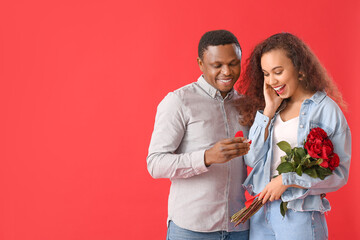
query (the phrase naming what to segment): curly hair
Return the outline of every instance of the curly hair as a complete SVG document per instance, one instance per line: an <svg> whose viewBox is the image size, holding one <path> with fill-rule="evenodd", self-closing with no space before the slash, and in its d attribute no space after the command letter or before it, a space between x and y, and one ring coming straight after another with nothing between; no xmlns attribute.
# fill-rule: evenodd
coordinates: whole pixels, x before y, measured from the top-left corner
<svg viewBox="0 0 360 240"><path fill-rule="evenodd" d="M239 48L241 52L241 47L238 41L238 40L234 34L226 30L216 30L212 31L209 31L204 34L201 38L198 45L198 57L203 60L203 55L208 46L214 46L230 44L234 44L239 47Z"/></svg>
<svg viewBox="0 0 360 240"><path fill-rule="evenodd" d="M264 76L261 65L261 58L264 54L273 50L280 49L285 51L287 56L292 62L295 68L302 76L302 81L299 82L305 89L311 92L323 91L342 107L345 108L346 106L341 94L332 80L316 56L306 44L299 38L289 33L279 33L274 35L273 35L256 45L250 56L245 63L245 70L237 86L239 92L243 94L242 98L239 100L238 104L236 104L241 116L240 120L240 124L244 125L251 126L254 120L256 112L257 111L265 108L265 101L263 92Z"/></svg>

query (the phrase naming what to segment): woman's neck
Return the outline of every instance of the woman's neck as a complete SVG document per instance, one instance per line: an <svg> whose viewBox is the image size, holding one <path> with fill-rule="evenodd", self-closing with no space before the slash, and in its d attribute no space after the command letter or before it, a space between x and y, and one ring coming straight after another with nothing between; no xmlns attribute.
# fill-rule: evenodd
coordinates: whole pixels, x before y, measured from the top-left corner
<svg viewBox="0 0 360 240"><path fill-rule="evenodd" d="M294 95L289 99L288 100L286 106L280 113L281 118L283 121L287 121L296 117L299 116L300 111L301 107L302 104L305 99L308 99L312 97L314 93L312 92L302 92L302 93L298 95Z"/></svg>
<svg viewBox="0 0 360 240"><path fill-rule="evenodd" d="M291 104L301 103L305 100L310 98L316 93L311 91L306 91L302 89L300 90L293 94L293 96L289 98L288 102L291 106Z"/></svg>

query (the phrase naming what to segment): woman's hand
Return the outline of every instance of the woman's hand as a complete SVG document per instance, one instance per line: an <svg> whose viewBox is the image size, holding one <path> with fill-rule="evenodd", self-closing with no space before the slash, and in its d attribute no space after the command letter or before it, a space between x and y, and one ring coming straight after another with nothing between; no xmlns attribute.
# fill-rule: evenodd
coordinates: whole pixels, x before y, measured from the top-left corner
<svg viewBox="0 0 360 240"><path fill-rule="evenodd" d="M271 180L271 182L267 184L263 191L260 193L259 198L260 200L261 198L264 205L268 200L270 201L279 200L281 196L289 186L283 185L282 180L282 176L280 175Z"/></svg>
<svg viewBox="0 0 360 240"><path fill-rule="evenodd" d="M284 100L279 96L278 96L274 89L264 81L264 92L265 104L264 115L268 116L270 119L274 116L276 111L282 102Z"/></svg>

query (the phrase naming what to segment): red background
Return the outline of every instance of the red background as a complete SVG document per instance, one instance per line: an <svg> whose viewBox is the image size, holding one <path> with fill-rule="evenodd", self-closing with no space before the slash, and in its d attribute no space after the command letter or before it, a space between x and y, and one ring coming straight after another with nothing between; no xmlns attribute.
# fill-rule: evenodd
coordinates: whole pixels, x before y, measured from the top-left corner
<svg viewBox="0 0 360 240"><path fill-rule="evenodd" d="M146 0L125 1L90 0L84 1L8 1L2 0L0 4L0 234L1 240L120 239L165 239L166 231L167 199L169 188L169 180L152 180L146 169L146 156L154 121L157 103L170 91L196 80L200 73L196 62L198 41L205 31L221 28L231 30L239 39L246 58L256 43L272 34L283 31L295 33L309 44L337 83L349 105L346 115L353 134L353 154L349 183L339 191L328 194L333 209L327 215L330 239L360 239L359 229L360 199L360 176L355 172L359 167L359 121L359 109L360 5L359 1L306 0L302 1L248 1L211 1L207 0L191 1Z"/></svg>

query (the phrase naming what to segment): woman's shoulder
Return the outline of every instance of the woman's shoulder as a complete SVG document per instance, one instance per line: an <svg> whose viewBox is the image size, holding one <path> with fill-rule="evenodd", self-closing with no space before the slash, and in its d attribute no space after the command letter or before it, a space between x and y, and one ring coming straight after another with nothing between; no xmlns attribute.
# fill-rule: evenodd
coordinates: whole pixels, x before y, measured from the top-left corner
<svg viewBox="0 0 360 240"><path fill-rule="evenodd" d="M343 115L343 113L341 109L337 103L330 97L324 92L317 92L311 99L315 104L315 109L318 111L325 111L332 114L336 114Z"/></svg>
<svg viewBox="0 0 360 240"><path fill-rule="evenodd" d="M309 119L311 123L316 125L317 124L325 127L326 126L330 127L334 131L336 130L334 129L340 130L344 130L349 127L346 119L341 109L336 102L324 93L325 94L322 99L318 102L314 101L314 106L311 111L311 115L310 119Z"/></svg>

